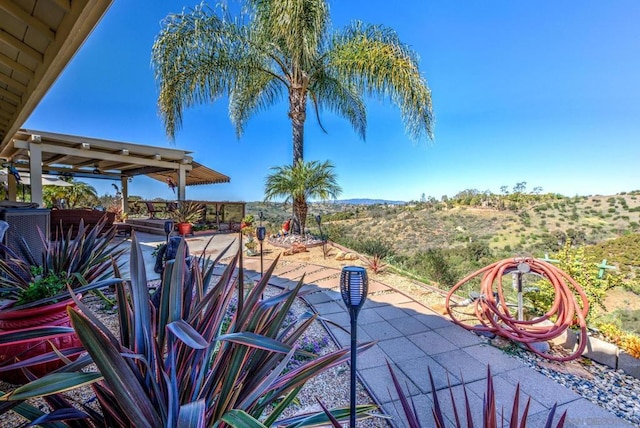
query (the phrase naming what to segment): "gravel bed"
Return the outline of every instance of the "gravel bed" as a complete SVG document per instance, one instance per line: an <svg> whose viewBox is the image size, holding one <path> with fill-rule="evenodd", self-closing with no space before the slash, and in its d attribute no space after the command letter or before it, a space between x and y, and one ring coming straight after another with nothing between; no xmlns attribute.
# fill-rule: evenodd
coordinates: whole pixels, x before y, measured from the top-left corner
<svg viewBox="0 0 640 428"><path fill-rule="evenodd" d="M550 361L523 349L519 349L513 354L518 358L537 371L619 417L624 419L636 426L640 426L640 380L626 374L621 370L615 370L609 367L586 358L582 358L569 362L561 363Z"/></svg>

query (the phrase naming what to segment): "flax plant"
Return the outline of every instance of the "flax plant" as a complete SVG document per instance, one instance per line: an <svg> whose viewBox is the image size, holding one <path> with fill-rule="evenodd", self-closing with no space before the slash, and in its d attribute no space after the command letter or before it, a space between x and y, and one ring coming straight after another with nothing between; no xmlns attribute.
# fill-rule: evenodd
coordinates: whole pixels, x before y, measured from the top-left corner
<svg viewBox="0 0 640 428"><path fill-rule="evenodd" d="M107 226L105 217L92 227L88 227L81 221L77 231L70 229L65 233L58 227L52 239L39 231L43 249L41 254L35 254L24 240L20 243L23 250L19 255L6 245L0 243L0 279L0 297L9 301L25 300L24 295L40 277L50 276L62 279L76 294L106 286L103 281L113 278L112 261L120 258L124 250L114 245L113 240L116 234L116 228ZM37 298L21 304L14 304L9 307L5 305L2 310L16 310L41 306L69 298L69 291L63 286L60 292L41 298Z"/></svg>
<svg viewBox="0 0 640 428"><path fill-rule="evenodd" d="M328 422L329 416L323 412L290 419L279 419L282 413L309 379L323 371L349 360L348 348L317 356L298 349L295 343L317 316L307 312L293 323L284 323L290 308L303 286L302 278L294 289L284 291L272 297L262 298L277 261L273 263L245 298L242 308L233 312L229 322L227 308L237 293L239 275L234 275L236 266L241 270L240 253L222 270L218 265L225 251L212 260L203 256L187 262L184 240L179 246L175 260L167 264L163 273L158 307L152 303L140 247L134 234L132 239L130 269L131 280L116 287L120 326L119 337L110 332L88 308L77 300L79 310L69 309L73 325L89 355L49 376L34 380L31 384L0 397L0 411L9 407L34 419L37 412L21 401L36 396L43 396L55 411L40 415L39 423L56 421L58 412L64 412L61 419L72 418L64 426L161 427L214 427L313 426ZM84 406L73 408L58 393L90 383L100 405L100 413ZM287 364L298 354L313 358L286 372ZM329 412L338 420L348 419L348 408L340 408ZM80 375L78 369L93 361L99 371ZM359 416L364 417L376 407L359 406ZM362 344L360 350L367 349L372 344Z"/></svg>

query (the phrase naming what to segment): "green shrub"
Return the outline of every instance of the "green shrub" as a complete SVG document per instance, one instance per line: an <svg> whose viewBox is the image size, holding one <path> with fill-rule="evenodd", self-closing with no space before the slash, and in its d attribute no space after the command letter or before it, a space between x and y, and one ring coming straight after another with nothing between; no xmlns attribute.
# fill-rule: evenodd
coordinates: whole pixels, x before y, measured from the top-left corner
<svg viewBox="0 0 640 428"><path fill-rule="evenodd" d="M372 238L361 240L357 240L352 242L350 248L357 252L371 256L375 256L383 259L393 255L394 251L390 243L382 238L378 237L376 238Z"/></svg>
<svg viewBox="0 0 640 428"><path fill-rule="evenodd" d="M448 288L454 285L457 281L456 276L451 266L448 261L444 250L440 249L428 249L428 250L415 253L406 262L408 268L420 276L426 276L444 288Z"/></svg>

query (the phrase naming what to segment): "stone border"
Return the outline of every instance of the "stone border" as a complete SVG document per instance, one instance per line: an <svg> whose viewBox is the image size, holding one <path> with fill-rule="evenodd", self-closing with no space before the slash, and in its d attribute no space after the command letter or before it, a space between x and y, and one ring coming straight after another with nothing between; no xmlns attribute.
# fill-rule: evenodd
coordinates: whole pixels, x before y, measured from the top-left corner
<svg viewBox="0 0 640 428"><path fill-rule="evenodd" d="M626 374L638 379L640 379L640 359L635 358L615 345L593 336L588 336L586 347L582 355L592 360L616 370L622 370ZM574 350L578 348L580 337L578 333L568 329L563 335L552 341L555 345L560 345L569 350Z"/></svg>

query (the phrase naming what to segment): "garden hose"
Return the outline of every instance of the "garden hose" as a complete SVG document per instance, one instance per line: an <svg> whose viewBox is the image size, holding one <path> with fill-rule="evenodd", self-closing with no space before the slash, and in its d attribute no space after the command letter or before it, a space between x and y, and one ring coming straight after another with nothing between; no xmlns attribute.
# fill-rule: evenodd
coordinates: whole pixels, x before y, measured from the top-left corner
<svg viewBox="0 0 640 428"><path fill-rule="evenodd" d="M586 319L589 309L589 304L586 295L578 283L560 269L545 261L531 258L513 258L498 261L471 274L459 281L447 294L445 303L447 311L453 322L471 331L489 332L525 345L531 351L545 358L556 361L569 361L582 355L587 343L587 330ZM523 265L528 273L536 274L548 280L555 290L555 297L551 308L542 316L532 320L519 320L513 317L510 308L505 299L502 280L503 276L512 272L524 271ZM481 275L480 297L473 301L476 316L482 325L471 326L458 320L450 307L457 306L451 299L457 289ZM560 336L570 327L575 325L579 326L581 335L578 348L568 356L557 356L544 353L532 346L532 343L551 340ZM581 305L577 300L575 294L580 297Z"/></svg>

